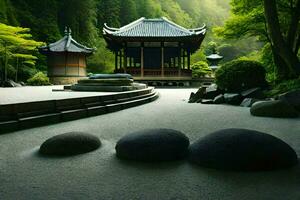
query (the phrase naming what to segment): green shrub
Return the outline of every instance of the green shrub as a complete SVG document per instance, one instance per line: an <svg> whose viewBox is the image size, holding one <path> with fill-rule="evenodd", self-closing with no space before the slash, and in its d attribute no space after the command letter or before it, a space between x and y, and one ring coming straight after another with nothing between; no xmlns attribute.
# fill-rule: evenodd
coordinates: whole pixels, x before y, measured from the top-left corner
<svg viewBox="0 0 300 200"><path fill-rule="evenodd" d="M198 78L202 77L206 75L210 75L212 72L212 71L209 67L207 63L203 61L199 61L199 62L194 63L191 68L192 68L192 75L194 78Z"/></svg>
<svg viewBox="0 0 300 200"><path fill-rule="evenodd" d="M49 79L43 72L39 72L37 73L31 78L27 80L28 85L39 86L46 85L50 85Z"/></svg>
<svg viewBox="0 0 300 200"><path fill-rule="evenodd" d="M266 72L263 66L258 62L250 60L232 60L234 61L228 62L223 65L217 70L215 74L216 82L219 88L229 92L240 92L240 91L256 87L263 87L267 86L266 78Z"/></svg>
<svg viewBox="0 0 300 200"><path fill-rule="evenodd" d="M300 89L300 78L296 79L289 80L282 82L279 84L273 87L273 89L267 93L267 96L274 97L272 96L276 96L280 94L286 93L286 92L298 89Z"/></svg>

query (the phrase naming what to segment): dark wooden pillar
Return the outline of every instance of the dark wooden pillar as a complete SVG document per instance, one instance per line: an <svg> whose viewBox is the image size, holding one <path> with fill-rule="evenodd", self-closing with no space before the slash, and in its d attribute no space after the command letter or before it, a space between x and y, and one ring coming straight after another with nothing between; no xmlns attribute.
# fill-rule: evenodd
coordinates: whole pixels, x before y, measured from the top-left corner
<svg viewBox="0 0 300 200"><path fill-rule="evenodd" d="M183 51L183 69L185 69L185 65L186 61L185 63L186 57L186 52L184 48Z"/></svg>
<svg viewBox="0 0 300 200"><path fill-rule="evenodd" d="M120 49L119 52L119 67L121 70L123 66L122 65L122 49Z"/></svg>
<svg viewBox="0 0 300 200"><path fill-rule="evenodd" d="M119 70L118 69L118 51L116 51L115 54L115 71Z"/></svg>
<svg viewBox="0 0 300 200"><path fill-rule="evenodd" d="M178 75L180 78L181 74L181 69L182 65L181 67L181 61L182 51L181 46L179 50L178 64Z"/></svg>
<svg viewBox="0 0 300 200"><path fill-rule="evenodd" d="M144 77L144 43L142 43L141 46L141 77Z"/></svg>
<svg viewBox="0 0 300 200"><path fill-rule="evenodd" d="M164 72L164 59L165 61L164 56L164 44L162 41L161 46L161 75L163 78L165 73Z"/></svg>
<svg viewBox="0 0 300 200"><path fill-rule="evenodd" d="M188 55L187 54L188 61L188 68L190 71L190 51L189 48L187 53Z"/></svg>
<svg viewBox="0 0 300 200"><path fill-rule="evenodd" d="M126 46L123 51L123 55L124 65L124 71L126 74L127 68L127 59L126 50Z"/></svg>

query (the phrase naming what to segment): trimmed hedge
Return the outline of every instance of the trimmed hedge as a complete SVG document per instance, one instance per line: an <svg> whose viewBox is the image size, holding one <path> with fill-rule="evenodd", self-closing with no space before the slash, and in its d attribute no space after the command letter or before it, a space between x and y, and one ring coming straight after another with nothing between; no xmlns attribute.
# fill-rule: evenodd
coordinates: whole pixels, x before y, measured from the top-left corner
<svg viewBox="0 0 300 200"><path fill-rule="evenodd" d="M267 86L266 78L266 72L263 66L259 62L248 60L235 60L226 63L217 70L215 74L216 82L219 88L228 92L240 92L252 88L259 87L263 88Z"/></svg>
<svg viewBox="0 0 300 200"><path fill-rule="evenodd" d="M212 71L209 67L207 63L203 61L200 61L195 63L191 66L192 72L192 76L195 78L200 78L206 76L204 75L209 75L213 72Z"/></svg>
<svg viewBox="0 0 300 200"><path fill-rule="evenodd" d="M39 72L37 73L31 78L27 80L28 85L37 86L50 85L49 79L43 72Z"/></svg>

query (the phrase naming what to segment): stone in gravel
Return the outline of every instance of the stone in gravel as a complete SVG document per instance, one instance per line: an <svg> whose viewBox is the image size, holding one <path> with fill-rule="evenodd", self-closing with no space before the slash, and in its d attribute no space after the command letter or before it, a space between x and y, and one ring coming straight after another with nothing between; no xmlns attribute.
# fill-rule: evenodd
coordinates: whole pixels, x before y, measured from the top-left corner
<svg viewBox="0 0 300 200"><path fill-rule="evenodd" d="M241 92L241 96L244 98L248 98L261 99L265 99L265 96L260 88L251 88L253 89L249 89L245 91Z"/></svg>
<svg viewBox="0 0 300 200"><path fill-rule="evenodd" d="M279 100L276 100L272 101L260 101L253 104L250 110L251 114L255 116L267 117L284 118L293 118L298 117L299 114L297 112L293 107L286 102L284 101Z"/></svg>
<svg viewBox="0 0 300 200"><path fill-rule="evenodd" d="M224 96L225 102L231 105L240 105L241 101L242 103L242 98L240 94L232 93L225 93Z"/></svg>
<svg viewBox="0 0 300 200"><path fill-rule="evenodd" d="M214 101L211 99L202 99L201 102L201 104L214 104Z"/></svg>
<svg viewBox="0 0 300 200"><path fill-rule="evenodd" d="M213 101L215 105L216 104L221 104L225 103L224 95L223 94L219 94L221 95L216 96Z"/></svg>
<svg viewBox="0 0 300 200"><path fill-rule="evenodd" d="M206 88L206 90L205 94L203 98L208 99L213 99L220 94L221 94L221 91L219 90L217 85L215 84L211 84L210 86Z"/></svg>
<svg viewBox="0 0 300 200"><path fill-rule="evenodd" d="M98 137L95 136L90 134L79 132L69 132L71 133L67 133L55 136L45 141L41 146L39 152L44 155L55 156L67 156L80 154L89 152L97 149L100 147L101 143Z"/></svg>
<svg viewBox="0 0 300 200"><path fill-rule="evenodd" d="M279 99L287 102L291 105L297 110L300 111L300 88L299 90L295 90L290 92L288 92L279 96Z"/></svg>
<svg viewBox="0 0 300 200"><path fill-rule="evenodd" d="M189 103L194 103L202 99L203 98L206 91L206 88L204 87L200 87L196 93L194 93L192 92L189 99Z"/></svg>
<svg viewBox="0 0 300 200"><path fill-rule="evenodd" d="M271 135L253 130L241 129L224 129L212 133L200 139L191 145L189 149L189 160L194 163L204 167L226 170L247 171L273 170L277 169L286 168L296 165L298 162L297 156L294 150L287 144L283 141Z"/></svg>
<svg viewBox="0 0 300 200"><path fill-rule="evenodd" d="M179 131L170 129L147 129L135 132L125 136L118 141L115 148L117 157L121 159L130 160L143 161L147 162L156 161L169 161L174 160L181 159L186 156L189 144L189 140L184 134Z"/></svg>
<svg viewBox="0 0 300 200"><path fill-rule="evenodd" d="M251 107L255 102L260 101L258 99L250 98L245 98L240 105L240 106L245 107Z"/></svg>

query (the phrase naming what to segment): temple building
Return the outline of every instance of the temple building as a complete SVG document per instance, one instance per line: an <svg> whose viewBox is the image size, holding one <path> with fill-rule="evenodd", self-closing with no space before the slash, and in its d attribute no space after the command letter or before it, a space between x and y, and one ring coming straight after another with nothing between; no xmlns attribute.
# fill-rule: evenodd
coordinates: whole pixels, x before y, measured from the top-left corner
<svg viewBox="0 0 300 200"><path fill-rule="evenodd" d="M105 25L103 29L103 34L109 49L115 53L115 72L120 73L129 73L135 78L176 78L192 78L192 72L190 66L190 57L200 46L205 36L206 32L205 26L194 29L187 29L163 17L158 19L151 19L141 18L127 25L120 28L112 28Z"/></svg>
<svg viewBox="0 0 300 200"><path fill-rule="evenodd" d="M77 42L73 39L71 34L71 30L66 28L65 32L65 36L60 40L47 46L40 47L39 49L41 53L47 56L48 68L48 76L52 84L72 84L76 82L83 77L86 77L86 57L92 54L95 50L95 49L87 47Z"/></svg>

